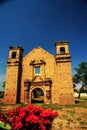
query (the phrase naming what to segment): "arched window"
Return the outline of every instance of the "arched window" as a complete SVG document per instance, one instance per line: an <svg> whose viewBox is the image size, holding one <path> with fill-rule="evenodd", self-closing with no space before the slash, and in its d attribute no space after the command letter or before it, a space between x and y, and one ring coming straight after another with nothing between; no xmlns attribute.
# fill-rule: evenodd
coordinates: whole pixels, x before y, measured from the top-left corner
<svg viewBox="0 0 87 130"><path fill-rule="evenodd" d="M16 52L12 52L12 59L15 59L16 57Z"/></svg>
<svg viewBox="0 0 87 130"><path fill-rule="evenodd" d="M60 49L60 54L65 54L65 49L66 48L62 47Z"/></svg>

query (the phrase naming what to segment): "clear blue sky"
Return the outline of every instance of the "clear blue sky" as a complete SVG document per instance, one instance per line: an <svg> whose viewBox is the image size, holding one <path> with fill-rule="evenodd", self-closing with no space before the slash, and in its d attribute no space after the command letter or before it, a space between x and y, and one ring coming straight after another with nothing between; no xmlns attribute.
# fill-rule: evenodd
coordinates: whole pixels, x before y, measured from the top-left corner
<svg viewBox="0 0 87 130"><path fill-rule="evenodd" d="M59 41L68 40L69 42L69 49L71 54L72 60L72 70L74 75L74 68L78 66L78 64L84 61L86 61L87 63L87 0L8 0L8 1L1 4L0 2L0 84L5 80L6 68L6 64L8 56L9 46L14 46L19 45L23 47L25 51L24 50L24 55L25 55L36 46L41 46L41 47L54 55L55 55L55 44L54 46L55 41Z"/></svg>

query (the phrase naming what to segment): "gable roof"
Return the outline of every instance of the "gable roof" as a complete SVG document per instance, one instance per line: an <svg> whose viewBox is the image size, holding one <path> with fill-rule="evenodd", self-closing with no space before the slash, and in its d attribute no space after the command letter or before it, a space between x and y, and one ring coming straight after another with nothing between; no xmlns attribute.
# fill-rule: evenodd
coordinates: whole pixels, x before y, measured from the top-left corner
<svg viewBox="0 0 87 130"><path fill-rule="evenodd" d="M25 58L28 57L31 53L36 52L36 53L43 52L43 53L53 57L55 56L53 55L39 46L37 46L27 54L23 57Z"/></svg>

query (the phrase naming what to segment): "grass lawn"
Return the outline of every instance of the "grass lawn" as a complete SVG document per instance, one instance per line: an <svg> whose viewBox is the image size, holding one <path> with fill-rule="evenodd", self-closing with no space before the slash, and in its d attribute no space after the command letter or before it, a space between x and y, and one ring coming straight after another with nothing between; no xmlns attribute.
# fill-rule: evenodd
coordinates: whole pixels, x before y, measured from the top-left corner
<svg viewBox="0 0 87 130"><path fill-rule="evenodd" d="M36 106L42 107L46 109L52 109L54 111L58 111L58 117L53 120L55 121L53 121L51 130L87 130L87 97L84 97L80 99L81 100L76 99L76 104L74 105L64 105L66 106L55 104L39 104L33 103L33 105L38 105ZM1 103L0 106L1 110L2 108L4 112L5 110L10 109L11 109L18 105L22 105L21 106L24 104L10 105L5 105Z"/></svg>

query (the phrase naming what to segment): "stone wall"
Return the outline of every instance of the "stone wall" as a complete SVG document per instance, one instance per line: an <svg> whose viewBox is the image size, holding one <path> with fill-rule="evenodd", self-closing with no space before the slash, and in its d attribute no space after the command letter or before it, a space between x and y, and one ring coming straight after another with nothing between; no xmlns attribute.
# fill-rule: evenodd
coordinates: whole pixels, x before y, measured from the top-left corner
<svg viewBox="0 0 87 130"><path fill-rule="evenodd" d="M56 45L56 54L55 56L49 53L40 47L36 47L24 57L22 57L22 55L23 49L20 47L11 47L9 53L7 69L6 82L5 92L4 101L6 103L14 104L18 102L18 100L23 103L31 103L32 91L36 88L41 88L44 94L44 103L49 103L68 104L74 104L74 94L73 89L72 74L71 59L68 47L68 42L64 41L66 42L58 42L54 45ZM37 73L37 68L39 69Z"/></svg>

